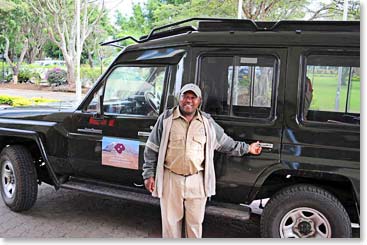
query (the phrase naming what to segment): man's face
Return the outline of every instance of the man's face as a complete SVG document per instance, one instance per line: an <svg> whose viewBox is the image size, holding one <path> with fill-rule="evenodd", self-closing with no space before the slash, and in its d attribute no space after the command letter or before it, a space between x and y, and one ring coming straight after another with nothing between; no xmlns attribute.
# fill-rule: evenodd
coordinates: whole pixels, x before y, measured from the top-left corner
<svg viewBox="0 0 367 245"><path fill-rule="evenodd" d="M191 115L195 113L201 102L201 98L197 97L192 91L187 91L180 97L179 104L181 111L184 115Z"/></svg>

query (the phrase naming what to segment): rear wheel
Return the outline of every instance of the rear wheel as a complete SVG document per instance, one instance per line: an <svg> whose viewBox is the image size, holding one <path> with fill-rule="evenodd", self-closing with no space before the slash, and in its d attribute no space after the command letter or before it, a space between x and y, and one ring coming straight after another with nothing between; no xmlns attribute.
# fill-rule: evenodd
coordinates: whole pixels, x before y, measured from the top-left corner
<svg viewBox="0 0 367 245"><path fill-rule="evenodd" d="M38 189L37 182L37 175L31 154L25 147L19 145L15 145L4 148L0 156L0 168L1 172L0 175L1 179L0 183L1 195L6 205L13 211L18 212L30 209L34 204L37 198Z"/></svg>
<svg viewBox="0 0 367 245"><path fill-rule="evenodd" d="M318 238L351 237L352 233L350 220L346 211L340 202L332 194L321 188L310 185L296 185L284 189L275 194L266 205L261 220L261 237L299 238Z"/></svg>

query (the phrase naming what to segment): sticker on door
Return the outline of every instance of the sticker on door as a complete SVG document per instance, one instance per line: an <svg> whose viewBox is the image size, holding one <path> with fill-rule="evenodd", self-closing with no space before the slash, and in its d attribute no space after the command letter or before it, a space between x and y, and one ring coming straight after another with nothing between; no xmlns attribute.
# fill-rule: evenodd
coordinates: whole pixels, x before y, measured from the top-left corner
<svg viewBox="0 0 367 245"><path fill-rule="evenodd" d="M111 137L103 137L102 142L102 165L113 166L113 167L133 169L138 169L139 147L139 141L129 140Z"/></svg>

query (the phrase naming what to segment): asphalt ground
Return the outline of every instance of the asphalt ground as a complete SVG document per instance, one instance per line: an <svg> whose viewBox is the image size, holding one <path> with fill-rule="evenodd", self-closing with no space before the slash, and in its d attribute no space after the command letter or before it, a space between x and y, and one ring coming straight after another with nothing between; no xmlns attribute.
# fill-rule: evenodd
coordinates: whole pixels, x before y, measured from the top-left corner
<svg viewBox="0 0 367 245"><path fill-rule="evenodd" d="M87 193L63 189L56 191L53 187L43 183L39 188L38 198L33 208L27 211L19 213L12 212L1 200L0 205L0 237L5 238L16 238L20 239L29 238L161 238L161 229L160 208L155 206L139 204L132 202L114 198L99 196ZM259 216L254 214L248 222L238 222L237 220L225 219L221 219L211 216L206 215L203 226L203 238L256 238L260 237L259 230Z"/></svg>

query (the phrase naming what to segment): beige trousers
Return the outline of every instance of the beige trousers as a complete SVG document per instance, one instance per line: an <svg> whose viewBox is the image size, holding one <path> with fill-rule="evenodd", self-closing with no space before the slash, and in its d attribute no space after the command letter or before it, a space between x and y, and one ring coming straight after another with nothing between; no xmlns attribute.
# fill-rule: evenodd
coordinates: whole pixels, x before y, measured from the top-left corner
<svg viewBox="0 0 367 245"><path fill-rule="evenodd" d="M175 174L166 169L165 168L163 181L164 183L162 197L160 200L162 223L162 234L163 238L182 238L182 222L185 221L185 237L190 238L202 238L202 225L204 218L206 201L207 199L205 195L204 186L203 172L186 177Z"/></svg>

